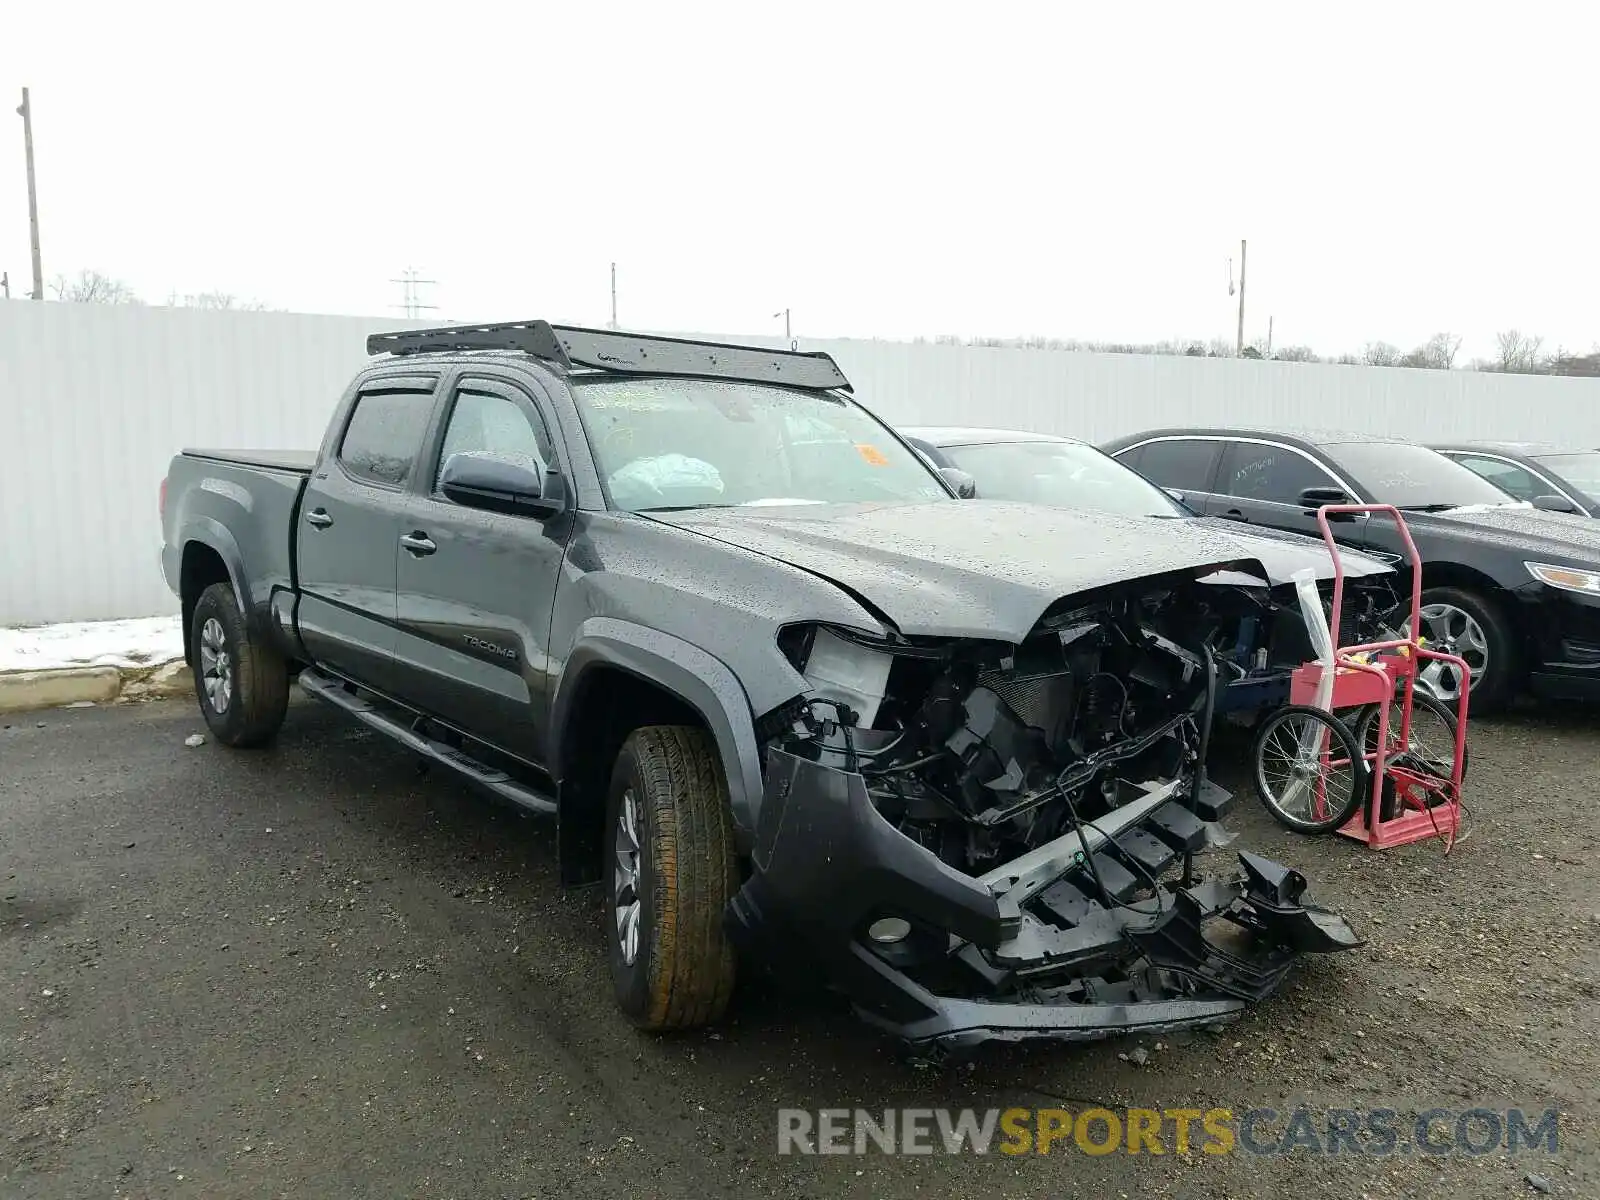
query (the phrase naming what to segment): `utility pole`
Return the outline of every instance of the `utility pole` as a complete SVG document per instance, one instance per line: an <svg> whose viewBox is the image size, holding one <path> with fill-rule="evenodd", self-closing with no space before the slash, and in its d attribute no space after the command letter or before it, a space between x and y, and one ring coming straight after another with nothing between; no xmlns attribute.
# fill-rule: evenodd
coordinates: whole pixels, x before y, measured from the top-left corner
<svg viewBox="0 0 1600 1200"><path fill-rule="evenodd" d="M616 265L613 261L610 265L611 285L611 316L610 327L613 331L618 329Z"/></svg>
<svg viewBox="0 0 1600 1200"><path fill-rule="evenodd" d="M1273 316L1269 315L1269 323L1266 347L1266 358L1271 359L1272 355L1273 333Z"/></svg>
<svg viewBox="0 0 1600 1200"><path fill-rule="evenodd" d="M1246 241L1241 238L1241 254L1239 284L1238 319L1236 343L1236 356L1242 357L1244 345L1245 293L1246 265Z"/></svg>
<svg viewBox="0 0 1600 1200"><path fill-rule="evenodd" d="M786 308L772 315L774 319L780 316L785 320L785 337L786 341L792 341L791 326L791 314L790 309Z"/></svg>
<svg viewBox="0 0 1600 1200"><path fill-rule="evenodd" d="M29 217L30 224L31 260L33 283L31 298L37 301L44 300L44 288L42 272L31 117L31 106L29 89L25 86L22 90L22 102L16 111L23 118Z"/></svg>
<svg viewBox="0 0 1600 1200"><path fill-rule="evenodd" d="M11 298L9 277L9 273L0 273L0 292L3 292L3 296L6 300Z"/></svg>
<svg viewBox="0 0 1600 1200"><path fill-rule="evenodd" d="M419 278L416 269L408 267L402 273L402 277L389 281L402 285L402 304L394 306L403 310L405 317L414 319L424 310L434 310L437 306L420 302L419 285L432 285L437 281Z"/></svg>

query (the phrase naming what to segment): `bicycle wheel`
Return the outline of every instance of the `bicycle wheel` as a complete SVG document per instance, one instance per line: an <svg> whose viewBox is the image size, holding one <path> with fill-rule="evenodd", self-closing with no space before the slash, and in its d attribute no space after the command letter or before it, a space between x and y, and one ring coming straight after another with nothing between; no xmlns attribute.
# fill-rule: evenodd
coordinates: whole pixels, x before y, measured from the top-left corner
<svg viewBox="0 0 1600 1200"><path fill-rule="evenodd" d="M1386 749L1386 760L1406 759L1408 765L1446 779L1451 777L1454 757L1457 717L1455 709L1420 689L1414 689L1408 744L1402 748L1398 741L1403 701L1398 695L1390 704L1388 719L1389 745ZM1379 705L1365 705L1355 726L1355 738L1366 756L1376 755L1377 747L1377 725ZM1469 752L1463 744L1462 777L1465 781L1469 762Z"/></svg>
<svg viewBox="0 0 1600 1200"><path fill-rule="evenodd" d="M1265 807L1280 824L1295 832L1313 834L1329 832L1346 824L1362 804L1367 773L1354 736L1344 721L1318 708L1291 705L1276 710L1263 722L1256 737L1253 756L1255 788Z"/></svg>

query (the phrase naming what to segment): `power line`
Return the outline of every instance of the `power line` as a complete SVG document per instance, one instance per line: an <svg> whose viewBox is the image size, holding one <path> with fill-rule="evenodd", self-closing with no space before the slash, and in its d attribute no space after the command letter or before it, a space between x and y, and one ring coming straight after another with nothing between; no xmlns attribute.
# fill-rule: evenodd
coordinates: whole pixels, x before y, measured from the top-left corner
<svg viewBox="0 0 1600 1200"><path fill-rule="evenodd" d="M420 278L415 268L407 267L400 277L389 281L402 286L402 303L390 306L401 309L408 319L413 319L419 316L422 311L435 310L437 306L421 302L419 288L424 285L436 285L437 281Z"/></svg>

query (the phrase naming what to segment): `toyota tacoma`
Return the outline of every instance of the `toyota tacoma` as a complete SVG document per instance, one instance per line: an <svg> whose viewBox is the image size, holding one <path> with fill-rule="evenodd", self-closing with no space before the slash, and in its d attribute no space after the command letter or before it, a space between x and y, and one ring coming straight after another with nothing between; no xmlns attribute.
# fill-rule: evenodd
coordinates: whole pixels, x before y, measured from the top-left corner
<svg viewBox="0 0 1600 1200"><path fill-rule="evenodd" d="M283 723L290 680L420 756L525 809L553 814L563 881L603 884L610 969L619 1005L637 1026L657 1031L712 1023L728 1006L737 965L829 981L863 1017L917 1049L955 1052L990 1039L1080 1038L1217 1023L1274 989L1299 955L1361 944L1345 920L1307 902L1301 874L1244 851L1223 870L1201 871L1196 855L1225 840L1215 823L1230 799L1204 772L1218 682L1216 645L1262 604L1268 576L1244 541L1186 523L962 497L959 473L939 471L861 405L830 356L561 327L535 321L375 334L316 454L185 450L163 484L164 572L180 599L198 700L213 735L231 747L265 744Z"/></svg>

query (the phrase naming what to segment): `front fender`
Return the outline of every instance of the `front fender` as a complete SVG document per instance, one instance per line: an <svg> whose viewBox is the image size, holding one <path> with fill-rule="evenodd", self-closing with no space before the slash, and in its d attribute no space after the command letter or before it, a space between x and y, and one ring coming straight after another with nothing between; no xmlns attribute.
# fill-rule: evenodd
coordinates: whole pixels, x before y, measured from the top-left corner
<svg viewBox="0 0 1600 1200"><path fill-rule="evenodd" d="M668 691L700 715L716 744L727 784L737 838L742 848L748 848L753 838L762 790L761 765L749 700L742 685L729 667L708 652L684 640L638 624L607 617L585 619L561 675L552 707L551 774L559 781L567 775L569 764L564 761L567 729L577 700L582 694L585 674L600 666L621 669Z"/></svg>

